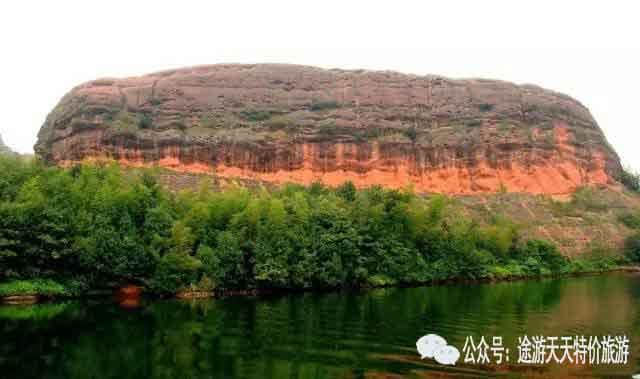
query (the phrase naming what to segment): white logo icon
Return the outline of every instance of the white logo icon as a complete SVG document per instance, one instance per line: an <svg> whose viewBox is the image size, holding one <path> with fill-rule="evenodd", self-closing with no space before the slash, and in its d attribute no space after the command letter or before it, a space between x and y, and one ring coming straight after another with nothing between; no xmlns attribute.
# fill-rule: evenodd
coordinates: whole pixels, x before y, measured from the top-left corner
<svg viewBox="0 0 640 379"><path fill-rule="evenodd" d="M446 340L438 335L433 334L429 334L420 338L416 343L417 349L421 356L421 359L428 358L433 358L435 354L438 349L447 345Z"/></svg>
<svg viewBox="0 0 640 379"><path fill-rule="evenodd" d="M437 350L434 356L435 360L439 363L445 365L455 365L460 356L460 352L455 346L447 345Z"/></svg>
<svg viewBox="0 0 640 379"><path fill-rule="evenodd" d="M416 343L417 349L422 359L427 358L434 358L439 363L445 365L453 365L456 363L460 356L458 349L453 346L448 345L445 339L438 335L434 334L429 334L420 338Z"/></svg>

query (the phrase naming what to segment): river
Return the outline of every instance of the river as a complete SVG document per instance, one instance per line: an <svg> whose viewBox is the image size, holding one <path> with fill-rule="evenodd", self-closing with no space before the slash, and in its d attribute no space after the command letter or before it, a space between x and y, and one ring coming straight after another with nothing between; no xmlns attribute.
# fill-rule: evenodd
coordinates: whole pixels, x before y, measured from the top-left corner
<svg viewBox="0 0 640 379"><path fill-rule="evenodd" d="M468 377L498 376L517 377L628 377L640 371L640 274L613 273L604 275L484 284L462 284L412 288L395 288L317 293L298 293L251 297L231 297L209 300L143 300L140 304L130 303L120 304L113 300L79 300L23 306L0 305L0 378L325 378ZM518 337L529 336L628 336L629 355L626 364L579 364L571 363L519 364ZM416 340L427 333L437 333L463 354L455 366L442 366L432 359L421 360L416 350ZM477 342L484 336L491 347L495 347L493 337L502 337L503 347L509 350L509 361L498 364L496 355L490 355L490 363L464 362L464 346L470 336Z"/></svg>

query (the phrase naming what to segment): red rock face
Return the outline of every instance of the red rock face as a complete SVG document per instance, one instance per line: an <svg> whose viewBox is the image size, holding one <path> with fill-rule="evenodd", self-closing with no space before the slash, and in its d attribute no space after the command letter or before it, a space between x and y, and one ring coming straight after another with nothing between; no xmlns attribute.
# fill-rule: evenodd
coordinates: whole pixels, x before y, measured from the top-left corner
<svg viewBox="0 0 640 379"><path fill-rule="evenodd" d="M412 186L416 191L466 194L502 191L554 194L567 194L580 186L613 184L620 169L618 158L587 109L570 97L533 86L519 86L505 82L485 80L453 80L432 76L417 76L388 72L329 70L295 65L214 65L165 72L134 78L97 80L77 87L64 97L48 117L39 134L36 152L48 161L64 165L85 160L114 159L131 166L161 166L180 171L198 172L278 183L293 182L305 184L320 182L334 186L349 180L360 187L375 185L397 188Z"/></svg>

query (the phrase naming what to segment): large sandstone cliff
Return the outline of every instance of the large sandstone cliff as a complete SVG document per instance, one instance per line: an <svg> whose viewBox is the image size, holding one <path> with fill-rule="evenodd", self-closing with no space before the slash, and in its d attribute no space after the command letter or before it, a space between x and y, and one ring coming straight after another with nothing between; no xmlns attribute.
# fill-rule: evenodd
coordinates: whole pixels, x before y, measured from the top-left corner
<svg viewBox="0 0 640 379"><path fill-rule="evenodd" d="M567 194L581 186L613 184L620 170L620 161L586 107L567 96L530 85L520 85L494 80L453 80L441 77L407 75L394 72L329 70L305 66L270 64L241 65L225 64L182 69L123 79L100 79L80 85L67 94L49 115L39 134L35 150L43 159L63 165L89 159L114 159L133 166L157 165L181 171L211 173L224 177L234 177L280 183L289 181L307 184L316 181L335 186L349 179L358 186L381 185L396 188L412 185L416 191L467 194L503 191L554 194Z"/></svg>

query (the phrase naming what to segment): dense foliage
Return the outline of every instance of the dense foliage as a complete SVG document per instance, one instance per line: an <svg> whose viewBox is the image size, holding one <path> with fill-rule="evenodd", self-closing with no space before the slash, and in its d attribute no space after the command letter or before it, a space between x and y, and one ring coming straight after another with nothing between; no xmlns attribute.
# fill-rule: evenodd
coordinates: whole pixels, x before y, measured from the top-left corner
<svg viewBox="0 0 640 379"><path fill-rule="evenodd" d="M639 232L627 238L626 243L626 254L630 261L637 263L640 263L640 232Z"/></svg>
<svg viewBox="0 0 640 379"><path fill-rule="evenodd" d="M58 280L74 290L128 283L140 283L159 293L169 293L184 289L243 288L321 288L427 282L451 278L483 278L547 274L570 270L572 266L552 245L543 241L520 241L515 225L499 216L479 225L463 215L454 201L442 196L425 198L406 191L393 191L375 187L358 191L350 182L336 189L315 185L308 187L291 185L275 190L236 187L217 192L204 185L198 190L176 194L163 190L151 172L122 170L116 166L83 165L66 170L13 158L1 158L0 163L0 282L41 279Z"/></svg>
<svg viewBox="0 0 640 379"><path fill-rule="evenodd" d="M629 189L633 191L640 192L640 174L633 171L629 169L623 169L620 174L619 181Z"/></svg>
<svg viewBox="0 0 640 379"><path fill-rule="evenodd" d="M628 237L625 244L626 251L625 252L628 259L632 262L636 263L640 262L640 213L629 213L621 216L620 219L628 228L635 230L635 233Z"/></svg>

